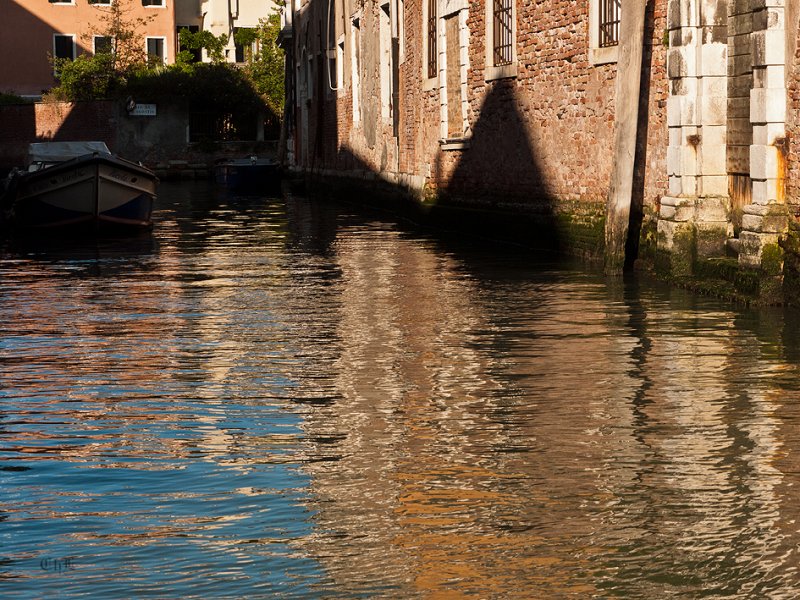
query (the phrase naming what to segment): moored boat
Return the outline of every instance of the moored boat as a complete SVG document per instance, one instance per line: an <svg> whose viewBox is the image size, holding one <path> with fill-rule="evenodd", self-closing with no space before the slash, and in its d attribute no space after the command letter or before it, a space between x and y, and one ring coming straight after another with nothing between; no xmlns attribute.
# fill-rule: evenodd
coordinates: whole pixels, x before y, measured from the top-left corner
<svg viewBox="0 0 800 600"><path fill-rule="evenodd" d="M26 171L14 170L4 182L5 191L2 198L2 215L4 224L15 229L52 231L78 229L98 232L113 229L136 229L148 227L152 224L151 216L156 194L157 179L153 172L143 166L113 155L103 142L45 142L31 144L29 151L30 162Z"/></svg>
<svg viewBox="0 0 800 600"><path fill-rule="evenodd" d="M214 168L215 182L226 186L237 192L252 193L273 191L279 189L280 183L280 164L270 158L259 158L255 155L247 158L229 159L218 162Z"/></svg>

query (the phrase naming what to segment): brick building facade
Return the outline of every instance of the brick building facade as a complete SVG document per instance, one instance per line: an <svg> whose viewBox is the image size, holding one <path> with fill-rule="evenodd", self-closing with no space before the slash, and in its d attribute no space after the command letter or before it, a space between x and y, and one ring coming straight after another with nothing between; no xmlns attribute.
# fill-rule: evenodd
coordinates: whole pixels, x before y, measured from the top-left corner
<svg viewBox="0 0 800 600"><path fill-rule="evenodd" d="M737 255L741 269L762 269L765 249L782 260L779 242L789 234L798 183L796 109L800 106L797 78L797 0L646 0L642 27L633 32L642 3L630 0L549 0L535 3L516 0L295 0L285 9L284 45L288 54L288 161L298 170L343 179L387 182L423 203L448 204L538 216L541 227L531 226L530 238L556 231L567 250L602 254L612 192L620 163L632 162L632 173L625 187L631 213L630 230L660 268L677 275L691 274L702 259ZM642 81L632 95L617 77L624 64L629 78L632 45L642 52L634 68ZM638 114L635 125L618 121L616 114ZM630 129L635 157L621 143Z"/></svg>

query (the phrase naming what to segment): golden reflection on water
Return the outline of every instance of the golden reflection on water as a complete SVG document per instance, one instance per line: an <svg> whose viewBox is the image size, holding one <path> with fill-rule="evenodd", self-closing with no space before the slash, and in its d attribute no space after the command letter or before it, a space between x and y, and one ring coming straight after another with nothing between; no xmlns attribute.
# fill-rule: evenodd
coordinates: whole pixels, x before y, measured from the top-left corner
<svg viewBox="0 0 800 600"><path fill-rule="evenodd" d="M313 477L319 535L305 543L344 588L388 578L428 597L504 597L601 596L611 592L653 597L681 590L753 590L767 577L778 587L797 580L793 559L798 539L793 506L776 464L786 456L775 415L786 395L765 385L778 366L763 357L761 341L735 324L734 312L701 313L701 335L685 324L697 314L668 314L661 305L648 312L646 301L626 302L614 285L553 283L515 288L512 282L486 282L470 276L456 260L394 234L376 232L336 244L336 259L341 271L341 313L337 330L341 353L334 369L339 400L326 408L309 412L304 425L309 438L341 431L340 461L305 465ZM358 548L337 552L342 539L354 541ZM741 378L755 377L759 385L741 387Z"/></svg>
<svg viewBox="0 0 800 600"><path fill-rule="evenodd" d="M778 315L747 313L672 291L656 290L552 265L533 269L504 254L474 257L400 232L392 225L360 219L338 229L325 223L312 203L291 203L244 222L247 211L219 210L194 231L166 218L161 226L162 245L143 259L138 270L121 273L63 273L62 264L31 266L0 286L6 305L22 308L0 372L0 387L14 414L1 451L21 464L53 463L122 480L122 487L58 490L39 482L10 514L60 524L92 519L117 526L87 527L58 534L78 545L109 544L122 551L190 546L205 563L198 567L186 556L169 575L184 579L196 567L207 577L234 577L248 591L261 584L264 571L240 572L276 556L280 565L311 561L278 582L322 571L308 594L381 597L481 598L622 597L788 597L798 585L798 392L790 329ZM133 504L114 509L111 491ZM161 513L136 513L138 500ZM93 558L101 570L107 554Z"/></svg>

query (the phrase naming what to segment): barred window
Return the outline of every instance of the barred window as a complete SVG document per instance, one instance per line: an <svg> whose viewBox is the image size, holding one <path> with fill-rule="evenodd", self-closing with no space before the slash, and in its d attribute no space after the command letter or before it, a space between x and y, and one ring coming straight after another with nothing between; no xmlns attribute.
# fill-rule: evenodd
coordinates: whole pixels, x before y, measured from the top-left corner
<svg viewBox="0 0 800 600"><path fill-rule="evenodd" d="M437 0L428 0L427 31L428 40L427 49L427 74L428 78L435 78L437 75Z"/></svg>
<svg viewBox="0 0 800 600"><path fill-rule="evenodd" d="M598 43L599 47L609 47L619 45L620 23L620 6L621 0L600 0L599 21L599 36Z"/></svg>
<svg viewBox="0 0 800 600"><path fill-rule="evenodd" d="M501 66L511 64L513 59L512 46L513 42L512 5L512 0L493 0L493 62L494 66Z"/></svg>

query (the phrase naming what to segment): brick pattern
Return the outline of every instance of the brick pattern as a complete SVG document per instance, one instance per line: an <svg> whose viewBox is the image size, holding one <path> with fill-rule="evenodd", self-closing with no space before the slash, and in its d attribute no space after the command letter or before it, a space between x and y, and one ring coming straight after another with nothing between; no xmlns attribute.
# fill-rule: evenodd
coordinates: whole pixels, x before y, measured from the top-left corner
<svg viewBox="0 0 800 600"><path fill-rule="evenodd" d="M516 77L486 81L486 44L485 1L465 2L459 20L465 28L463 55L466 126L472 136L468 147L442 148L442 122L455 132L454 103L441 114L442 89L423 86L426 58L423 54L423 0L406 0L404 8L405 55L399 67L400 92L398 137L394 138L390 120L381 118L380 104L378 1L366 0L345 16L344 88L326 97L317 111L310 103L308 142L325 148L304 163L301 153L296 157L300 167L344 171L367 177L379 176L390 181L411 178L425 182L427 189L445 192L452 201L522 207L532 211L552 211L578 202L599 206L605 203L612 168L616 64L592 65L589 58L589 3L584 0L516 1ZM660 197L666 192L666 98L668 93L663 35L666 25L666 0L651 1L645 52L647 89L641 111L646 117L638 178L646 210L656 212ZM297 50L304 46L311 55L324 56L316 31L328 4L311 0L295 20ZM361 121L354 124L349 23L355 13L361 21ZM457 36L444 36L445 18L457 13L440 14L440 86L458 84L452 72L448 74L445 45ZM294 124L296 136L300 133L300 118ZM451 65L455 62L456 48L451 48Z"/></svg>
<svg viewBox="0 0 800 600"><path fill-rule="evenodd" d="M667 146L667 100L669 93L669 81L667 75L667 46L664 42L664 33L667 29L667 2L652 2L648 8L646 23L646 44L643 58L646 68L643 73L643 80L649 82L649 94L643 100L644 106L639 112L647 115L647 134L642 141L645 146L637 148L639 156L636 167L643 171L642 178L644 182L642 200L646 218L654 218L658 211L661 197L668 191L668 178L666 164Z"/></svg>
<svg viewBox="0 0 800 600"><path fill-rule="evenodd" d="M796 23L794 29L788 32L794 40L794 51L791 56L790 66L787 70L787 119L786 128L787 132L786 157L787 178L786 183L786 197L790 210L796 221L800 221L800 43L797 43L798 29Z"/></svg>
<svg viewBox="0 0 800 600"><path fill-rule="evenodd" d="M5 106L0 109L0 169L6 169L24 164L27 158L28 144L37 141L104 141L112 151L116 151L117 131L117 108L115 103L110 101L87 103L43 103Z"/></svg>

